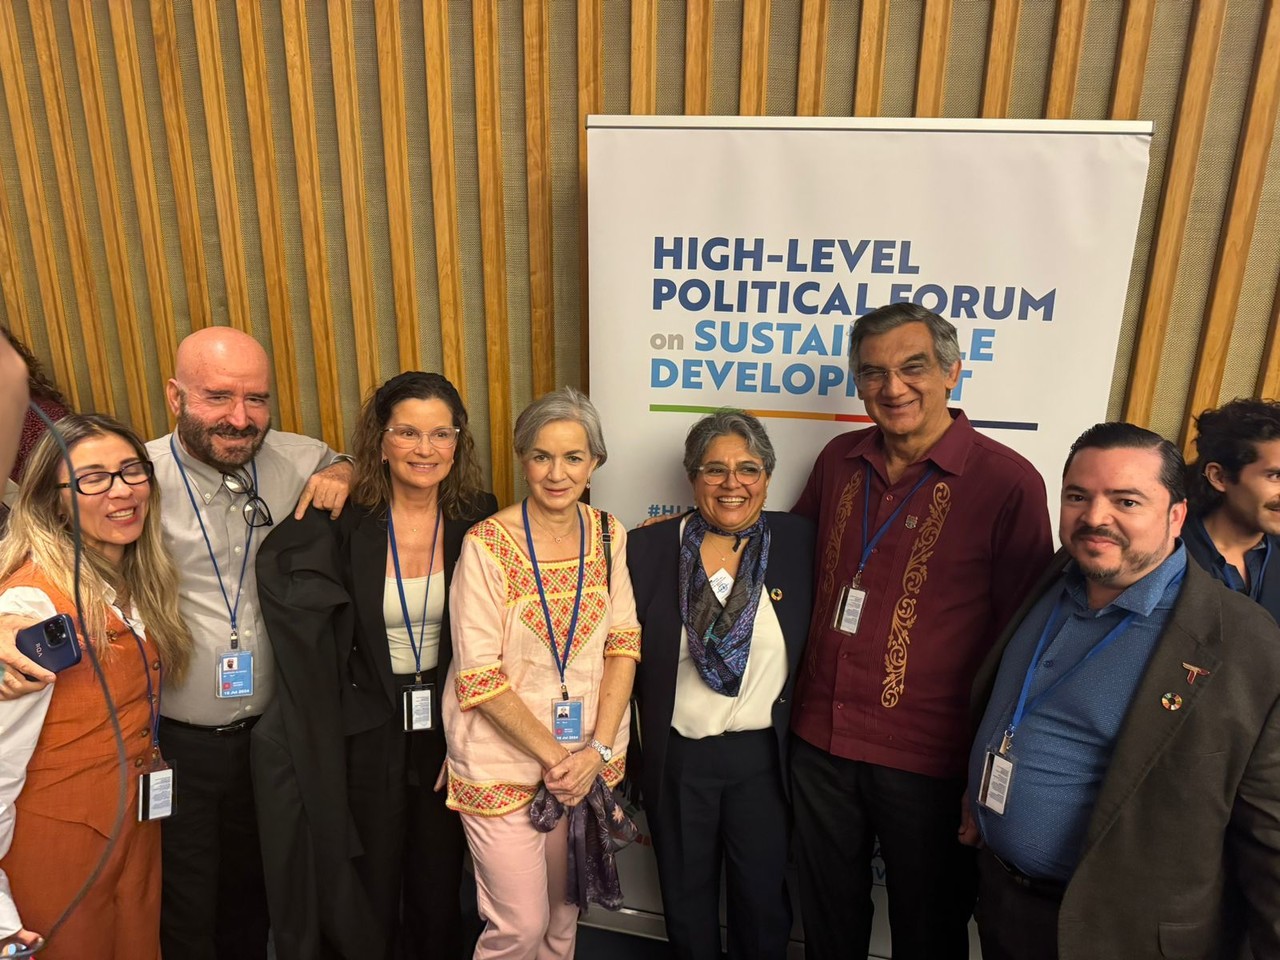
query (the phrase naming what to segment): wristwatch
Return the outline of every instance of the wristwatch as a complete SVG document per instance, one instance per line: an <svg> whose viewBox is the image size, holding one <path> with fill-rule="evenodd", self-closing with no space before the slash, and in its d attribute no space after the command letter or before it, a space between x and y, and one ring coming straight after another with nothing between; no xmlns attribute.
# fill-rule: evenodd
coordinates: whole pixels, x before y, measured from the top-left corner
<svg viewBox="0 0 1280 960"><path fill-rule="evenodd" d="M596 739L593 738L588 745L598 752L605 763L607 764L612 760L613 752L611 748L606 746Z"/></svg>

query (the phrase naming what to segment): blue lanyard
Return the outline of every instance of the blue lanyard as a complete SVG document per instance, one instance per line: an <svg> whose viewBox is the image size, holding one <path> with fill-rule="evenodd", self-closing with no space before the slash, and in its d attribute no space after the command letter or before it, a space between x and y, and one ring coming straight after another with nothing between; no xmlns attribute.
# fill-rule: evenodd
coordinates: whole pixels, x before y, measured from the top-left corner
<svg viewBox="0 0 1280 960"><path fill-rule="evenodd" d="M1263 560L1257 576L1250 585L1250 598L1256 601L1260 601L1260 599L1268 565L1272 555L1272 545L1270 539L1264 536L1264 541L1265 546Z"/></svg>
<svg viewBox="0 0 1280 960"><path fill-rule="evenodd" d="M1029 702L1028 698L1037 665L1048 643L1050 634L1061 611L1064 596L1060 594L1042 631L1032 659L1027 669L1013 716L1002 741L1000 752L1004 756L1010 747L1016 730L1026 712L1034 711L1047 695L1056 689L1091 659L1105 650L1126 632L1138 615L1136 612L1130 612L1096 644L1089 651L1083 658ZM1169 585L1177 587L1185 575L1185 567Z"/></svg>
<svg viewBox="0 0 1280 960"><path fill-rule="evenodd" d="M159 757L159 738L158 723L160 707L160 696L153 684L151 674L143 641L129 621L122 616L122 620L135 639L142 662L147 683L147 698L152 738L153 757ZM159 670L162 677L163 669L162 663Z"/></svg>
<svg viewBox="0 0 1280 960"><path fill-rule="evenodd" d="M854 581L855 587L859 582L863 571L872 552L889 528L918 491L937 471L931 467L926 470L899 505L868 541L868 534L870 522L871 480L871 467L869 462L866 467L864 504L862 534L862 550Z"/></svg>
<svg viewBox="0 0 1280 960"><path fill-rule="evenodd" d="M254 530L253 526L249 525L245 543L244 552L235 601L233 605L226 590L217 560L190 483L176 448L173 434L170 434L170 444L173 455L201 530L229 616L231 628L230 642L232 649L238 649L238 630L237 619L239 603L243 593L243 584L248 562ZM256 461L250 461L255 491L257 486Z"/></svg>
<svg viewBox="0 0 1280 960"><path fill-rule="evenodd" d="M414 632L403 584L394 529L393 515L389 506L387 515L389 540L397 586L403 617L411 648L415 658L415 683L421 683L421 651L425 641L425 635L431 579L431 571L434 561L438 535L441 523L441 510L437 506L437 516L427 568L427 575L419 639L415 642Z"/></svg>
<svg viewBox="0 0 1280 960"><path fill-rule="evenodd" d="M585 564L585 527L580 508L575 507L578 511L580 535L580 546L578 562L578 578L574 605L568 629L563 657L559 654L550 611L546 596L532 537L526 498L522 503L522 515L528 551L546 623L552 653L561 681L562 699L568 699L565 675L576 630L583 591Z"/></svg>

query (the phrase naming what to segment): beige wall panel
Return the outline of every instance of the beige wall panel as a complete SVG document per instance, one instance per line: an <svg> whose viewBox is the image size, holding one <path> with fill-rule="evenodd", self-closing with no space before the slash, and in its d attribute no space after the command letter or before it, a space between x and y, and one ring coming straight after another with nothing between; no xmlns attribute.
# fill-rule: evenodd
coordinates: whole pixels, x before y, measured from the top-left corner
<svg viewBox="0 0 1280 960"><path fill-rule="evenodd" d="M581 385L581 370L585 355L581 350L580 331L580 309L579 216L585 217L585 211L579 211L578 140L578 69L577 12L575 0L550 0L550 77L553 199L553 253L555 268L556 385Z"/></svg>
<svg viewBox="0 0 1280 960"><path fill-rule="evenodd" d="M679 115L685 113L686 73L686 0L656 0L658 8L657 45L657 80L656 113L662 115Z"/></svg>
<svg viewBox="0 0 1280 960"><path fill-rule="evenodd" d="M764 113L771 116L797 116L798 80L801 56L801 0L773 0L770 9L769 41L767 53L768 65L768 82Z"/></svg>
<svg viewBox="0 0 1280 960"><path fill-rule="evenodd" d="M889 5L889 13L886 46L882 70L880 109L872 114L887 117L911 117L915 115L917 85L925 0L897 0ZM864 20L867 14L864 6Z"/></svg>
<svg viewBox="0 0 1280 960"><path fill-rule="evenodd" d="M706 113L713 115L732 116L739 114L741 91L743 8L741 0L715 0L711 28L711 41L710 88Z"/></svg>
<svg viewBox="0 0 1280 960"><path fill-rule="evenodd" d="M981 115L992 5L978 0L954 0L951 18L951 30L946 70L944 115L950 117L976 117Z"/></svg>
<svg viewBox="0 0 1280 960"><path fill-rule="evenodd" d="M1121 4L1091 2L1087 5L1073 110L1073 116L1080 119L1107 119L1110 115L1111 99L1124 11Z"/></svg>
<svg viewBox="0 0 1280 960"><path fill-rule="evenodd" d="M1007 117L1013 118L1043 118L1049 86L1050 71L1057 6L1052 0L1020 0L1019 7L1017 41Z"/></svg>
<svg viewBox="0 0 1280 960"><path fill-rule="evenodd" d="M827 35L826 63L822 115L847 117L853 115L854 110L859 50L862 6L859 0L830 0Z"/></svg>

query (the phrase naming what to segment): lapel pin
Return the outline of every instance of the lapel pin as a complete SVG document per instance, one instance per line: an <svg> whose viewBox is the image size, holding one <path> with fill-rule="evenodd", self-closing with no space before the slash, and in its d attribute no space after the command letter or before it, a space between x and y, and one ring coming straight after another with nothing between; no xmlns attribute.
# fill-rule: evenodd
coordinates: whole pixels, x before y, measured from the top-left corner
<svg viewBox="0 0 1280 960"><path fill-rule="evenodd" d="M1161 701L1163 707L1167 710L1172 711L1176 711L1180 709L1183 703L1182 697L1178 694L1171 692L1167 692L1162 696Z"/></svg>
<svg viewBox="0 0 1280 960"><path fill-rule="evenodd" d="M770 598L775 602L781 601L783 594L782 590L779 588L773 588L770 592Z"/></svg>
<svg viewBox="0 0 1280 960"><path fill-rule="evenodd" d="M915 529L918 524L918 517L914 515L907 515L905 523L906 529Z"/></svg>
<svg viewBox="0 0 1280 960"><path fill-rule="evenodd" d="M1188 670L1187 681L1189 685L1194 684L1197 677L1210 675L1210 671L1198 666L1183 662L1181 665L1183 669Z"/></svg>

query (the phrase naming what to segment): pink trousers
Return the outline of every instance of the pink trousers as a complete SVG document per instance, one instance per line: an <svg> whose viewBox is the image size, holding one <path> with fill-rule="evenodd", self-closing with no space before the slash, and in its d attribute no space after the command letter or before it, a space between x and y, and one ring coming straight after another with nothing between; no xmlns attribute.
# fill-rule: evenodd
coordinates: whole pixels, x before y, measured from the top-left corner
<svg viewBox="0 0 1280 960"><path fill-rule="evenodd" d="M527 807L501 817L482 817L465 814L461 816L475 866L479 914L486 924L475 949L474 960L569 960L574 956L579 908L565 902L567 874L567 821L562 818L552 832L546 835L533 828Z"/></svg>

